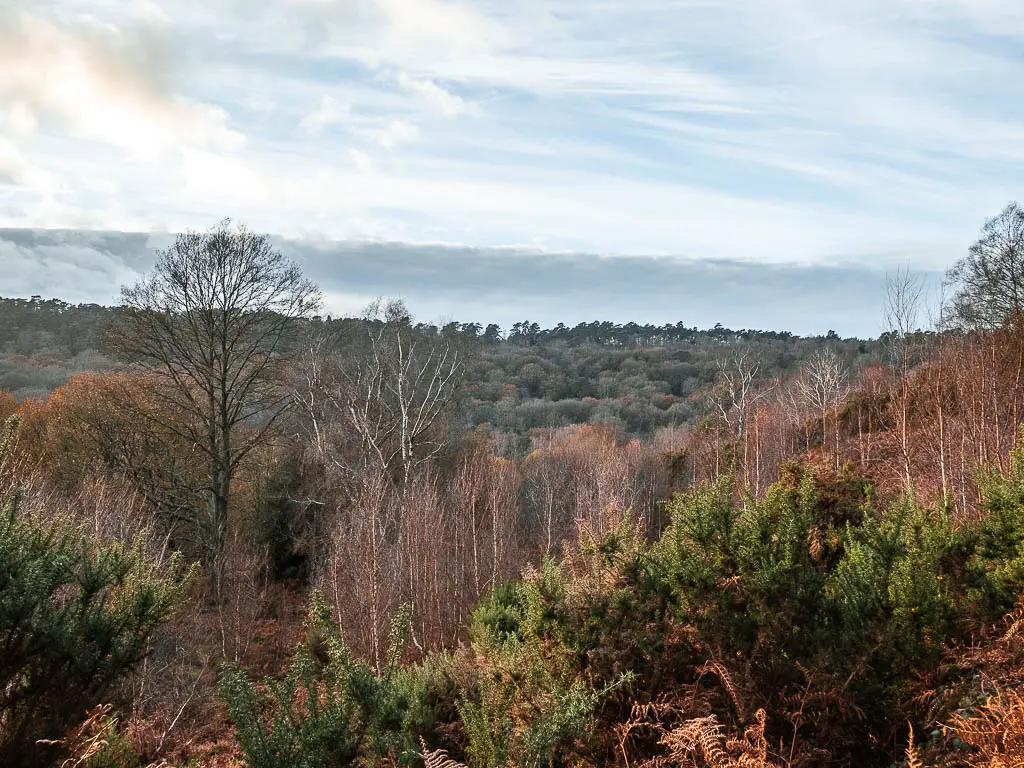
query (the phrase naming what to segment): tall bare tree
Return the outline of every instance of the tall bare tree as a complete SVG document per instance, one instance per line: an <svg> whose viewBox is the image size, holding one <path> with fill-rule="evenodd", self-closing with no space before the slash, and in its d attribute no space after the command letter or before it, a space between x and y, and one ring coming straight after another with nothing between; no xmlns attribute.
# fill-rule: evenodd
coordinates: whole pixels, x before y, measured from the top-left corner
<svg viewBox="0 0 1024 768"><path fill-rule="evenodd" d="M319 567L340 609L345 598L367 611L368 645L374 658L380 657L380 636L400 594L412 603L414 627L423 625L423 586L427 569L422 558L424 515L436 507L432 460L447 446L447 418L462 386L465 356L456 343L432 328L415 326L402 302L373 303L359 321L345 320L342 334L323 333L308 340L302 364L296 370L294 397L303 414L312 455L324 469L323 488L314 492L315 502L336 518L329 555ZM354 571L366 575L350 593L332 587L349 582ZM443 527L446 522L438 517L433 525Z"/></svg>
<svg viewBox="0 0 1024 768"><path fill-rule="evenodd" d="M911 390L910 371L917 362L921 350L918 335L922 296L924 287L921 279L906 270L898 270L887 282L885 313L886 332L883 336L887 353L890 373L890 397L903 465L904 484L908 493L912 488L910 413Z"/></svg>
<svg viewBox="0 0 1024 768"><path fill-rule="evenodd" d="M436 434L442 415L446 413L460 390L464 373L463 356L457 346L442 337L427 338L413 326L408 312L400 300L384 304L376 303L367 310L367 338L364 350L344 371L348 386L346 408L352 425L382 471L399 479L402 487L407 485L415 469L427 462L443 449L445 443Z"/></svg>
<svg viewBox="0 0 1024 768"><path fill-rule="evenodd" d="M743 470L748 480L748 455L749 451L748 428L751 411L775 389L776 382L767 383L758 379L760 364L749 348L745 348L728 358L722 358L719 362L718 379L711 392L711 404L731 430L742 446L743 456Z"/></svg>
<svg viewBox="0 0 1024 768"><path fill-rule="evenodd" d="M827 424L829 411L835 414L834 449L836 470L840 465L839 424L838 409L846 393L847 373L839 357L829 348L816 353L802 371L796 382L796 387L805 403L817 412L821 419L823 447L828 442L828 429Z"/></svg>
<svg viewBox="0 0 1024 768"><path fill-rule="evenodd" d="M999 215L986 221L979 238L970 248L968 254L954 265L947 273L947 279L954 289L952 318L969 327L995 328L1012 318L1020 318L1024 310L1024 211L1018 203L1010 202Z"/></svg>
<svg viewBox="0 0 1024 768"><path fill-rule="evenodd" d="M211 584L215 598L219 597L232 479L240 464L255 447L264 443L291 399L280 385L281 374L294 353L293 336L300 321L311 316L320 305L321 293L302 273L298 266L275 249L268 237L224 221L207 231L180 233L170 247L158 254L153 271L134 286L122 288L122 304L107 337L109 345L119 356L152 373L157 381L156 395L186 418L164 426L178 430L205 459L208 477L208 503L202 533L211 566Z"/></svg>

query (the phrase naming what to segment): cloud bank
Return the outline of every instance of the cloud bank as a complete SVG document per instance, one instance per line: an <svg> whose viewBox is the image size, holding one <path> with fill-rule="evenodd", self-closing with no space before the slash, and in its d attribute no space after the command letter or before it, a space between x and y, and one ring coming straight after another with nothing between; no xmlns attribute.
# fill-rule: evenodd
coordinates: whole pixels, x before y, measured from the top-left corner
<svg viewBox="0 0 1024 768"><path fill-rule="evenodd" d="M874 336L880 333L886 273L857 264L818 265L770 264L729 260L696 260L661 257L601 257L590 254L379 243L277 239L278 248L297 261L325 292L327 312L353 315L378 296L403 298L417 317L428 321L495 322L505 328L526 319L548 326L600 320L673 323L710 327L717 323L734 328L787 329L803 335L822 334L833 328L842 335ZM154 249L167 246L167 235L112 232L0 230L0 296L52 295L73 302L116 302L119 285L135 281L152 265ZM921 275L934 285L940 275L926 272Z"/></svg>

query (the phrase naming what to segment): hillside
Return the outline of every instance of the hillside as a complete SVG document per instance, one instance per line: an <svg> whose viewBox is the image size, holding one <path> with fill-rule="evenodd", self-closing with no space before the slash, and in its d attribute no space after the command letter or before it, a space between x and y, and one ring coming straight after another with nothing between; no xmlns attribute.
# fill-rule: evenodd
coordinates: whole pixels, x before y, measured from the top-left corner
<svg viewBox="0 0 1024 768"><path fill-rule="evenodd" d="M109 309L6 299L8 362L51 360L67 379L47 393L0 393L0 417L9 418L1 445L0 640L7 648L0 757L4 765L179 765L324 768L341 765L493 768L585 765L810 768L814 766L1006 766L1022 759L1024 519L1024 329L1015 311L991 327L949 323L929 333L918 330L914 279L899 275L890 288L890 331L877 340L803 339L781 333L599 324L555 328L417 324L401 302L377 303L358 319L316 315L318 289L256 234L223 228L182 236L151 278L125 291L125 306Z"/></svg>
<svg viewBox="0 0 1024 768"><path fill-rule="evenodd" d="M880 361L881 347L877 340L841 339L835 335L805 338L782 332L717 328L701 330L680 324L660 326L599 322L547 329L525 321L504 331L496 326L453 323L442 328L420 324L423 331L456 339L471 351L472 361L466 376L465 420L472 426L487 424L498 430L525 434L535 428L558 428L580 423L612 423L626 435L651 439L658 429L696 423L707 407L700 394L717 380L720 360L744 349L759 361L759 378L768 379L794 373L818 351L833 350L850 372ZM94 304L74 305L55 299L26 299L0 298L0 389L20 398L44 397L79 372L112 370L115 364L103 352L102 330L112 310ZM356 319L323 319L312 332L355 334Z"/></svg>

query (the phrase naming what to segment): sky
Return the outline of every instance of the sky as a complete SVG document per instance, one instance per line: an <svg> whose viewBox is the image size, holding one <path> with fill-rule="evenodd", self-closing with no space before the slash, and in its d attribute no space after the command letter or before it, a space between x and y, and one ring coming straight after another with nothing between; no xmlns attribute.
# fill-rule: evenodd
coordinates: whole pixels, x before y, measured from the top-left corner
<svg viewBox="0 0 1024 768"><path fill-rule="evenodd" d="M903 266L934 280L967 249L985 220L1021 194L1024 152L1024 4L1016 0L4 0L0 5L0 228L0 295L38 293L112 302L118 285L144 272L164 233L204 228L227 216L274 235L322 282L336 312L374 295L400 295L417 314L479 321L627 319L866 334L877 333L885 274Z"/></svg>

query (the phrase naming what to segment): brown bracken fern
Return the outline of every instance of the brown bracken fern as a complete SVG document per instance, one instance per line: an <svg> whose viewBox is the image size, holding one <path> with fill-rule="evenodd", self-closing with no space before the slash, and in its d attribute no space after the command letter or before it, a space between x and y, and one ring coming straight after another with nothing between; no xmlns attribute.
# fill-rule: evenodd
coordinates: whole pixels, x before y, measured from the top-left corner
<svg viewBox="0 0 1024 768"><path fill-rule="evenodd" d="M652 757L641 763L642 768L664 768L679 766L692 766L696 768L777 768L778 764L769 757L765 735L766 715L763 709L756 710L753 723L746 728L741 736L730 736L715 715L689 718L675 725L665 725L665 717L678 711L663 703L635 708L629 725L634 728L643 727L654 730L660 736L659 743L665 750L663 754Z"/></svg>
<svg viewBox="0 0 1024 768"><path fill-rule="evenodd" d="M980 708L969 717L955 713L946 729L976 751L970 763L977 768L1022 768L1024 764L1024 697L1014 691L1006 691L992 697Z"/></svg>
<svg viewBox="0 0 1024 768"><path fill-rule="evenodd" d="M924 764L921 760L915 743L913 727L909 727L908 743L905 750L906 764L906 768L924 768Z"/></svg>
<svg viewBox="0 0 1024 768"><path fill-rule="evenodd" d="M421 750L421 756L424 760L425 768L469 768L464 764L450 758L445 750L430 750L422 738L420 738Z"/></svg>

